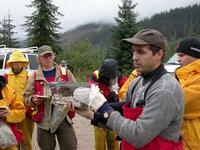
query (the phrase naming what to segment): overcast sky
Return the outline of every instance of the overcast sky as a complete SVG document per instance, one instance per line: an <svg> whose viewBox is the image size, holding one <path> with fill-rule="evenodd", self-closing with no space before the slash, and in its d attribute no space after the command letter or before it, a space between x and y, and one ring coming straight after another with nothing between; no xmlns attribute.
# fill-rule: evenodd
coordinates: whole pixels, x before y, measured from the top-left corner
<svg viewBox="0 0 200 150"><path fill-rule="evenodd" d="M64 32L80 25L85 24L91 22L106 22L113 23L115 22L113 18L117 16L118 9L118 5L121 5L121 0L53 0L53 4L59 7L59 12L65 15L58 20L61 22L61 26L63 29L59 32ZM25 5L31 4L32 0L1 0L0 9L0 20L1 20L8 15L10 10L11 17L13 20L12 24L16 25L15 31L18 32L15 36L18 38L23 39L25 38L25 33L24 29L21 25L25 20L24 16L29 16L33 11L33 9L27 8ZM137 19L138 20L148 16L151 16L156 13L169 10L172 8L183 7L188 6L186 5L200 4L200 0L133 0L133 2L138 4L135 9L135 10L139 15Z"/></svg>

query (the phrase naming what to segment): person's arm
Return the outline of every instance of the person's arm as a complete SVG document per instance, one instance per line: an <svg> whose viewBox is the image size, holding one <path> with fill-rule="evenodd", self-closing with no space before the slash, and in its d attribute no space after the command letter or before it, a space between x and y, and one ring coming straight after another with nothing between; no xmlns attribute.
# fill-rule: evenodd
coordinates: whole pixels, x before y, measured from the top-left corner
<svg viewBox="0 0 200 150"><path fill-rule="evenodd" d="M176 112L178 106L177 105L174 98L173 93L170 92L165 90L156 91L154 92L149 96L150 98L146 104L145 105L143 112L139 118L135 121L133 121L129 119L127 119L120 115L120 113L115 111L111 113L107 123L107 126L113 130L118 132L119 136L122 138L126 139L126 141L132 144L136 147L141 147L148 143L159 134L162 130L166 128L173 118Z"/></svg>
<svg viewBox="0 0 200 150"><path fill-rule="evenodd" d="M34 105L32 101L33 96L35 92L34 79L34 73L29 76L31 77L29 77L25 87L24 94L25 104L28 106L33 106Z"/></svg>
<svg viewBox="0 0 200 150"><path fill-rule="evenodd" d="M8 89L6 89L9 93L10 94L6 97L9 99L10 103L8 110L9 110L9 111L5 118L6 120L6 122L11 123L18 123L22 121L25 117L26 108L25 107L22 101L18 99L17 98L17 97L14 91L12 92L11 93L12 89L5 87Z"/></svg>
<svg viewBox="0 0 200 150"><path fill-rule="evenodd" d="M194 118L200 117L199 110L200 112L200 103L199 99L200 95L200 77L199 79L197 78L195 79L194 77L193 82L190 82L189 85L186 86L182 88L184 93L185 105L184 118L186 119L190 119L194 117L196 117Z"/></svg>

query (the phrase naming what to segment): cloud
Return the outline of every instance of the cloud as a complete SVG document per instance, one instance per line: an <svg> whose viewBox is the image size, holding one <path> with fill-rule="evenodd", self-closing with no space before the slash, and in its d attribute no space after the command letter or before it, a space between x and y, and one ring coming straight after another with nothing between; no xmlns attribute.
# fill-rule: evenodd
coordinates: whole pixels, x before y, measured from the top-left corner
<svg viewBox="0 0 200 150"><path fill-rule="evenodd" d="M100 22L104 21L105 22L114 23L114 17L116 17L118 12L118 5L121 5L121 0L53 0L53 4L59 7L59 11L65 15L59 18L59 22L61 22L61 27L64 28L59 31L64 32L69 30L79 25L85 24L91 22ZM25 5L31 4L31 0L5 0L1 2L0 9L0 20L7 16L9 11L13 20L13 24L16 25L15 31L19 33L16 34L17 38L25 38L25 29L20 25L24 24L25 19L24 16L30 16L34 9L27 8ZM148 16L152 16L153 14L158 13L162 11L166 11L172 9L170 8L184 7L190 4L191 5L196 3L200 4L199 0L156 0L152 1L148 0L135 0L132 2L137 3L135 10L139 15L137 19L138 20Z"/></svg>

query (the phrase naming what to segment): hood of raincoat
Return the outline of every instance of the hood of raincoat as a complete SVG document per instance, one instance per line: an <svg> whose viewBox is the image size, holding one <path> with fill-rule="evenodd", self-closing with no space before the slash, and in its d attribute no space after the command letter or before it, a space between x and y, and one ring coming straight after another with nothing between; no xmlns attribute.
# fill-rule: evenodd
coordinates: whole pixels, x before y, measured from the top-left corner
<svg viewBox="0 0 200 150"><path fill-rule="evenodd" d="M27 58L26 59L22 52L18 51L20 50L16 50L11 53L13 54L11 54L9 59L6 64L8 68L9 67L12 68L12 63L17 62L22 62L23 63L23 67L27 67L27 66L29 62Z"/></svg>

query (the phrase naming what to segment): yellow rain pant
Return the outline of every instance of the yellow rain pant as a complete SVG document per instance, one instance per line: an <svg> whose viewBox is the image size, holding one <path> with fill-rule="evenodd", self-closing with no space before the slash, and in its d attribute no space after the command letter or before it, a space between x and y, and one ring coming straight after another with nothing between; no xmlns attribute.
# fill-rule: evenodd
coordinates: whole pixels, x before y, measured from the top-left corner
<svg viewBox="0 0 200 150"><path fill-rule="evenodd" d="M32 136L34 128L34 122L33 122L28 118L27 117L20 123L19 124L19 129L21 129L24 135L24 141L21 145L22 150L32 150Z"/></svg>
<svg viewBox="0 0 200 150"><path fill-rule="evenodd" d="M5 149L1 149L0 147L0 150L18 150L17 146L13 146Z"/></svg>
<svg viewBox="0 0 200 150"><path fill-rule="evenodd" d="M94 130L95 132L95 146L96 150L119 150L119 143L120 142L116 141L116 136L117 136L116 132L100 128L96 128L95 126Z"/></svg>

